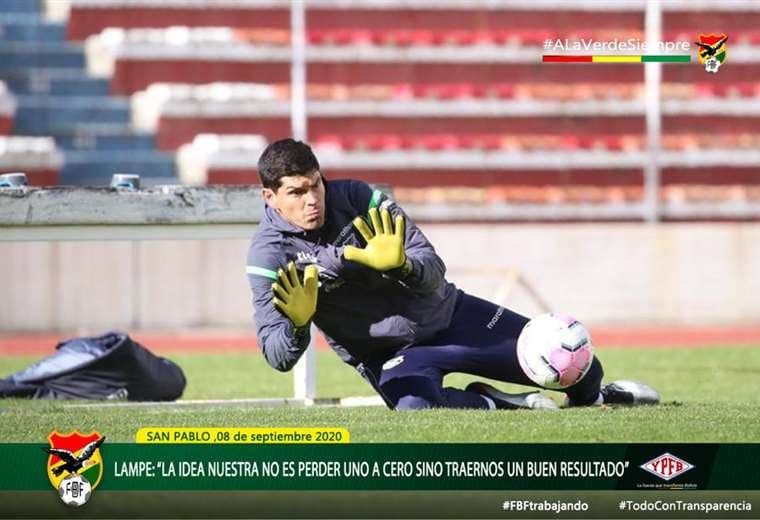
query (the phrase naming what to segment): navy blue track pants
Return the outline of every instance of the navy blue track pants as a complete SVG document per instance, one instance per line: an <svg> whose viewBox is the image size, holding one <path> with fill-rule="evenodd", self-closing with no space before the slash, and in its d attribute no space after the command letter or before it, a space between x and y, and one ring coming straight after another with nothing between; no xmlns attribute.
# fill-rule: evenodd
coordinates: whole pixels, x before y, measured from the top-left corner
<svg viewBox="0 0 760 520"><path fill-rule="evenodd" d="M389 358L362 363L357 368L383 398L391 409L414 409L440 407L457 408L488 408L487 403L478 393L442 386L444 376L450 373L459 372L521 385L538 386L527 377L519 366L516 353L517 338L529 318L460 291L451 325L427 342L402 349ZM592 403L598 396L603 373L601 364L595 356L591 369L581 381L563 391L576 403Z"/></svg>

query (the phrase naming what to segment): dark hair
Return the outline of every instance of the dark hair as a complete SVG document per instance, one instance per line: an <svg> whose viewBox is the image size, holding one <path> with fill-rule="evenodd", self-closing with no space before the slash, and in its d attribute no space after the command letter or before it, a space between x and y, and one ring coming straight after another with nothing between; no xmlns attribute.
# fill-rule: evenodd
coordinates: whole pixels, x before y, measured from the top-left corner
<svg viewBox="0 0 760 520"><path fill-rule="evenodd" d="M258 163L258 172L263 186L276 191L280 186L282 177L288 176L309 174L320 169L318 162L310 147L306 143L287 138L269 144L260 157Z"/></svg>

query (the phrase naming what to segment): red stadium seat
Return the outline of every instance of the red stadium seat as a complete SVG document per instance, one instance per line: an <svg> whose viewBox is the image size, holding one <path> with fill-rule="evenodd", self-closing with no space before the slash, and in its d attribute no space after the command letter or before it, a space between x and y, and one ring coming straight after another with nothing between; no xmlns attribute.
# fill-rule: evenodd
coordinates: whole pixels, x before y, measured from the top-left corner
<svg viewBox="0 0 760 520"><path fill-rule="evenodd" d="M9 135L13 126L13 122L12 118L5 115L0 115L0 135Z"/></svg>

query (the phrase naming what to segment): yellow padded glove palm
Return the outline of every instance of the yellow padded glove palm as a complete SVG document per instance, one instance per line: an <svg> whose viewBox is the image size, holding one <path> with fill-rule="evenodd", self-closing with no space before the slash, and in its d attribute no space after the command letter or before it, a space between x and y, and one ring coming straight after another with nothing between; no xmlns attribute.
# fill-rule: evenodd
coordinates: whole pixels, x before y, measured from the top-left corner
<svg viewBox="0 0 760 520"><path fill-rule="evenodd" d="M316 265L308 265L304 270L303 285L299 279L294 263L290 262L287 267L287 273L281 269L278 270L278 281L271 285L275 295L274 300L274 305L293 322L296 327L302 327L308 324L316 311L318 290L318 271Z"/></svg>
<svg viewBox="0 0 760 520"><path fill-rule="evenodd" d="M367 246L363 249L352 246L345 246L343 255L348 260L362 264L378 271L386 271L404 266L406 259L404 247L405 231L404 217L400 215L395 218L395 230L391 220L391 216L388 210L384 208L380 214L375 207L369 210L369 215L373 230L371 230L367 224L361 217L357 217L353 220L353 224L366 241Z"/></svg>

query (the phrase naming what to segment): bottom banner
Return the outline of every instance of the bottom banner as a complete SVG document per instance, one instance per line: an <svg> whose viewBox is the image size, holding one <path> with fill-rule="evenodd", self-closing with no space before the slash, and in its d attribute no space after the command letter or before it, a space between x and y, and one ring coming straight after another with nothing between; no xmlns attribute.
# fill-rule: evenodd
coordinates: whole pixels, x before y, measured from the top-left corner
<svg viewBox="0 0 760 520"><path fill-rule="evenodd" d="M678 492L622 491L547 492L473 491L177 491L170 492L104 491L92 497L87 507L71 509L58 500L50 500L55 490L0 492L0 518L58 518L65 517L119 519L126 518L503 518L759 518L760 491L700 491Z"/></svg>

